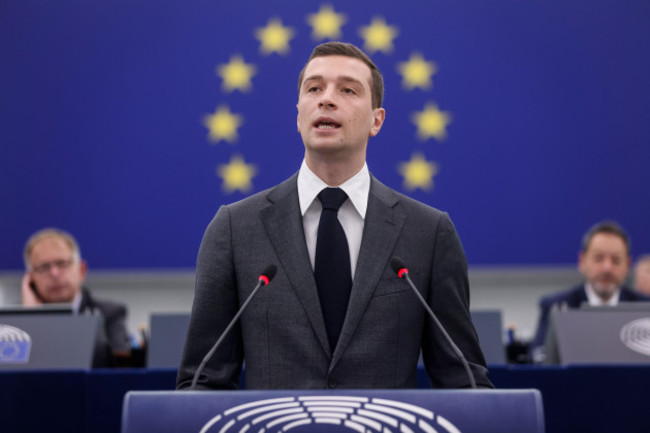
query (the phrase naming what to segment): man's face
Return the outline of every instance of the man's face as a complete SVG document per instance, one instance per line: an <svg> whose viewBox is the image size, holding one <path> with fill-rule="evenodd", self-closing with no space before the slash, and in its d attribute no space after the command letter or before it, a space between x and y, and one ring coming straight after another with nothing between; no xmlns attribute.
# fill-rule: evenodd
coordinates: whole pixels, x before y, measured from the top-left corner
<svg viewBox="0 0 650 433"><path fill-rule="evenodd" d="M624 242L619 236L608 233L598 233L593 236L589 245L586 251L580 254L579 261L579 269L585 278L591 285L596 293L603 299L606 300L610 298L618 287L622 286L630 267L630 259Z"/></svg>
<svg viewBox="0 0 650 433"><path fill-rule="evenodd" d="M372 109L370 83L371 75L370 68L362 61L355 58L335 55L318 57L311 60L305 69L303 81L299 91L297 125L306 149L307 156L318 157L328 155L337 155L341 158L361 158L365 161L365 154L368 138L377 134L383 123L385 112L383 108Z"/></svg>
<svg viewBox="0 0 650 433"><path fill-rule="evenodd" d="M86 263L75 259L71 249L62 238L54 236L48 236L39 241L33 248L29 257L31 268L30 275L39 295L45 303L51 303L72 302L76 294L80 291L86 275Z"/></svg>

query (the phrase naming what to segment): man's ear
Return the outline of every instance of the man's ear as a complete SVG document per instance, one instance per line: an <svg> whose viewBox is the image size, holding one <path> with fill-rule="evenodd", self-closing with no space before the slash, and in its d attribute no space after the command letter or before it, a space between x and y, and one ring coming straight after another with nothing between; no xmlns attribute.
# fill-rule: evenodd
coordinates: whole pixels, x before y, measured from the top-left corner
<svg viewBox="0 0 650 433"><path fill-rule="evenodd" d="M80 268L80 273L82 282L84 282L85 281L88 269L88 266L86 261L82 259L80 262L79 266Z"/></svg>
<svg viewBox="0 0 650 433"><path fill-rule="evenodd" d="M583 271L585 259L585 254L584 252L580 252L578 258L578 269L582 275L584 275L584 271Z"/></svg>
<svg viewBox="0 0 650 433"><path fill-rule="evenodd" d="M385 109L380 107L373 110L373 122L370 129L369 136L373 137L378 134L384 122L385 118Z"/></svg>
<svg viewBox="0 0 650 433"><path fill-rule="evenodd" d="M298 107L299 107L298 103L296 103L296 107L298 111L296 119L297 125L297 130L300 134L300 112Z"/></svg>

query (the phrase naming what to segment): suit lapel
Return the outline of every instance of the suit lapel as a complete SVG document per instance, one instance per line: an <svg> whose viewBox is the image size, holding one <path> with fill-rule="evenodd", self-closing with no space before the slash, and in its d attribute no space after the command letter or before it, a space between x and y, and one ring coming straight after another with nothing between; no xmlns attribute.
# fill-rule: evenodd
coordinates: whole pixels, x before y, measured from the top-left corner
<svg viewBox="0 0 650 433"><path fill-rule="evenodd" d="M396 194L371 176L371 184L363 236L348 308L341 335L334 353L330 369L332 369L344 352L347 345L351 339L365 312L368 304L389 260L404 223L406 216L393 208L399 202Z"/></svg>
<svg viewBox="0 0 650 433"><path fill-rule="evenodd" d="M331 353L322 314L316 285L306 245L302 219L300 211L297 188L297 174L270 191L267 197L271 204L260 211L260 217L272 245L292 287L301 303L324 350L328 355Z"/></svg>
<svg viewBox="0 0 650 433"><path fill-rule="evenodd" d="M584 303L588 303L588 298L586 293L586 289L584 285L575 288L566 302L569 308L576 309L580 307Z"/></svg>

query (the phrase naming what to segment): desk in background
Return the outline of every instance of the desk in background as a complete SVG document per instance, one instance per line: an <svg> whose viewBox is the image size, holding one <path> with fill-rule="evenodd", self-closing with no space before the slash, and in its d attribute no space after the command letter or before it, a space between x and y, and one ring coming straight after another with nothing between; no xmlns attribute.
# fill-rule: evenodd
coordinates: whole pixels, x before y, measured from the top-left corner
<svg viewBox="0 0 650 433"><path fill-rule="evenodd" d="M116 370L0 372L0 406L2 410L2 431L21 432L63 431L73 433L119 433L123 398L128 390L171 390L175 387L176 370L114 369ZM650 366L522 366L490 366L490 376L496 387L506 389L536 388L542 392L547 433L604 432L646 432L650 430L650 422L647 415L647 391L650 387ZM426 374L420 370L418 377L422 388L427 386Z"/></svg>

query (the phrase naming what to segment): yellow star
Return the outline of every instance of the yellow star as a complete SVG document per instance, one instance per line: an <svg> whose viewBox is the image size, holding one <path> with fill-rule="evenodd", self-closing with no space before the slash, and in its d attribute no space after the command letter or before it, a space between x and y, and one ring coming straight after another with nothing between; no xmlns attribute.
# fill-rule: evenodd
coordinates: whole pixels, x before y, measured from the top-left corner
<svg viewBox="0 0 650 433"><path fill-rule="evenodd" d="M308 24L312 27L312 36L315 40L330 39L337 39L342 37L341 29L342 25L347 21L345 14L336 13L331 5L326 5L321 6L318 12L314 14L309 14L307 20Z"/></svg>
<svg viewBox="0 0 650 433"><path fill-rule="evenodd" d="M232 143L236 141L238 137L237 132L237 128L243 124L243 117L237 114L231 113L228 107L224 105L218 107L215 113L210 115L205 115L203 118L203 125L209 129L209 140L215 142L222 140Z"/></svg>
<svg viewBox="0 0 650 433"><path fill-rule="evenodd" d="M222 164L217 167L216 174L223 179L222 189L227 193L231 193L237 190L245 193L251 190L253 186L251 180L257 173L257 167L253 164L246 164L243 158L238 155L233 156L228 164Z"/></svg>
<svg viewBox="0 0 650 433"><path fill-rule="evenodd" d="M436 63L427 61L418 53L412 53L408 62L400 62L398 66L398 71L403 77L403 85L407 90L411 90L416 87L426 90L432 87L431 76L437 72Z"/></svg>
<svg viewBox="0 0 650 433"><path fill-rule="evenodd" d="M433 189L434 185L433 178L439 171L438 167L436 163L427 161L421 154L417 153L412 155L410 162L400 162L398 169L399 173L404 177L404 187L410 191L420 188L426 191Z"/></svg>
<svg viewBox="0 0 650 433"><path fill-rule="evenodd" d="M218 65L217 73L223 80L223 88L229 92L237 89L241 91L249 91L252 85L251 82L252 76L256 74L256 69L254 65L245 63L241 55L233 55L227 64Z"/></svg>
<svg viewBox="0 0 650 433"><path fill-rule="evenodd" d="M283 26L281 20L277 19L270 19L266 27L258 28L255 31L255 37L261 41L260 51L266 55L276 52L280 54L285 54L289 52L289 40L294 36L294 32L292 28Z"/></svg>
<svg viewBox="0 0 650 433"><path fill-rule="evenodd" d="M381 51L387 54L391 53L393 49L393 39L398 35L398 30L396 26L387 25L384 19L380 17L374 17L369 26L362 26L359 33L364 40L364 47L367 51L371 52Z"/></svg>
<svg viewBox="0 0 650 433"><path fill-rule="evenodd" d="M434 138L440 141L444 140L447 134L446 129L452 118L448 112L440 111L438 107L435 103L427 103L423 111L413 113L412 118L413 123L417 126L417 134L420 139L425 140L429 138Z"/></svg>

